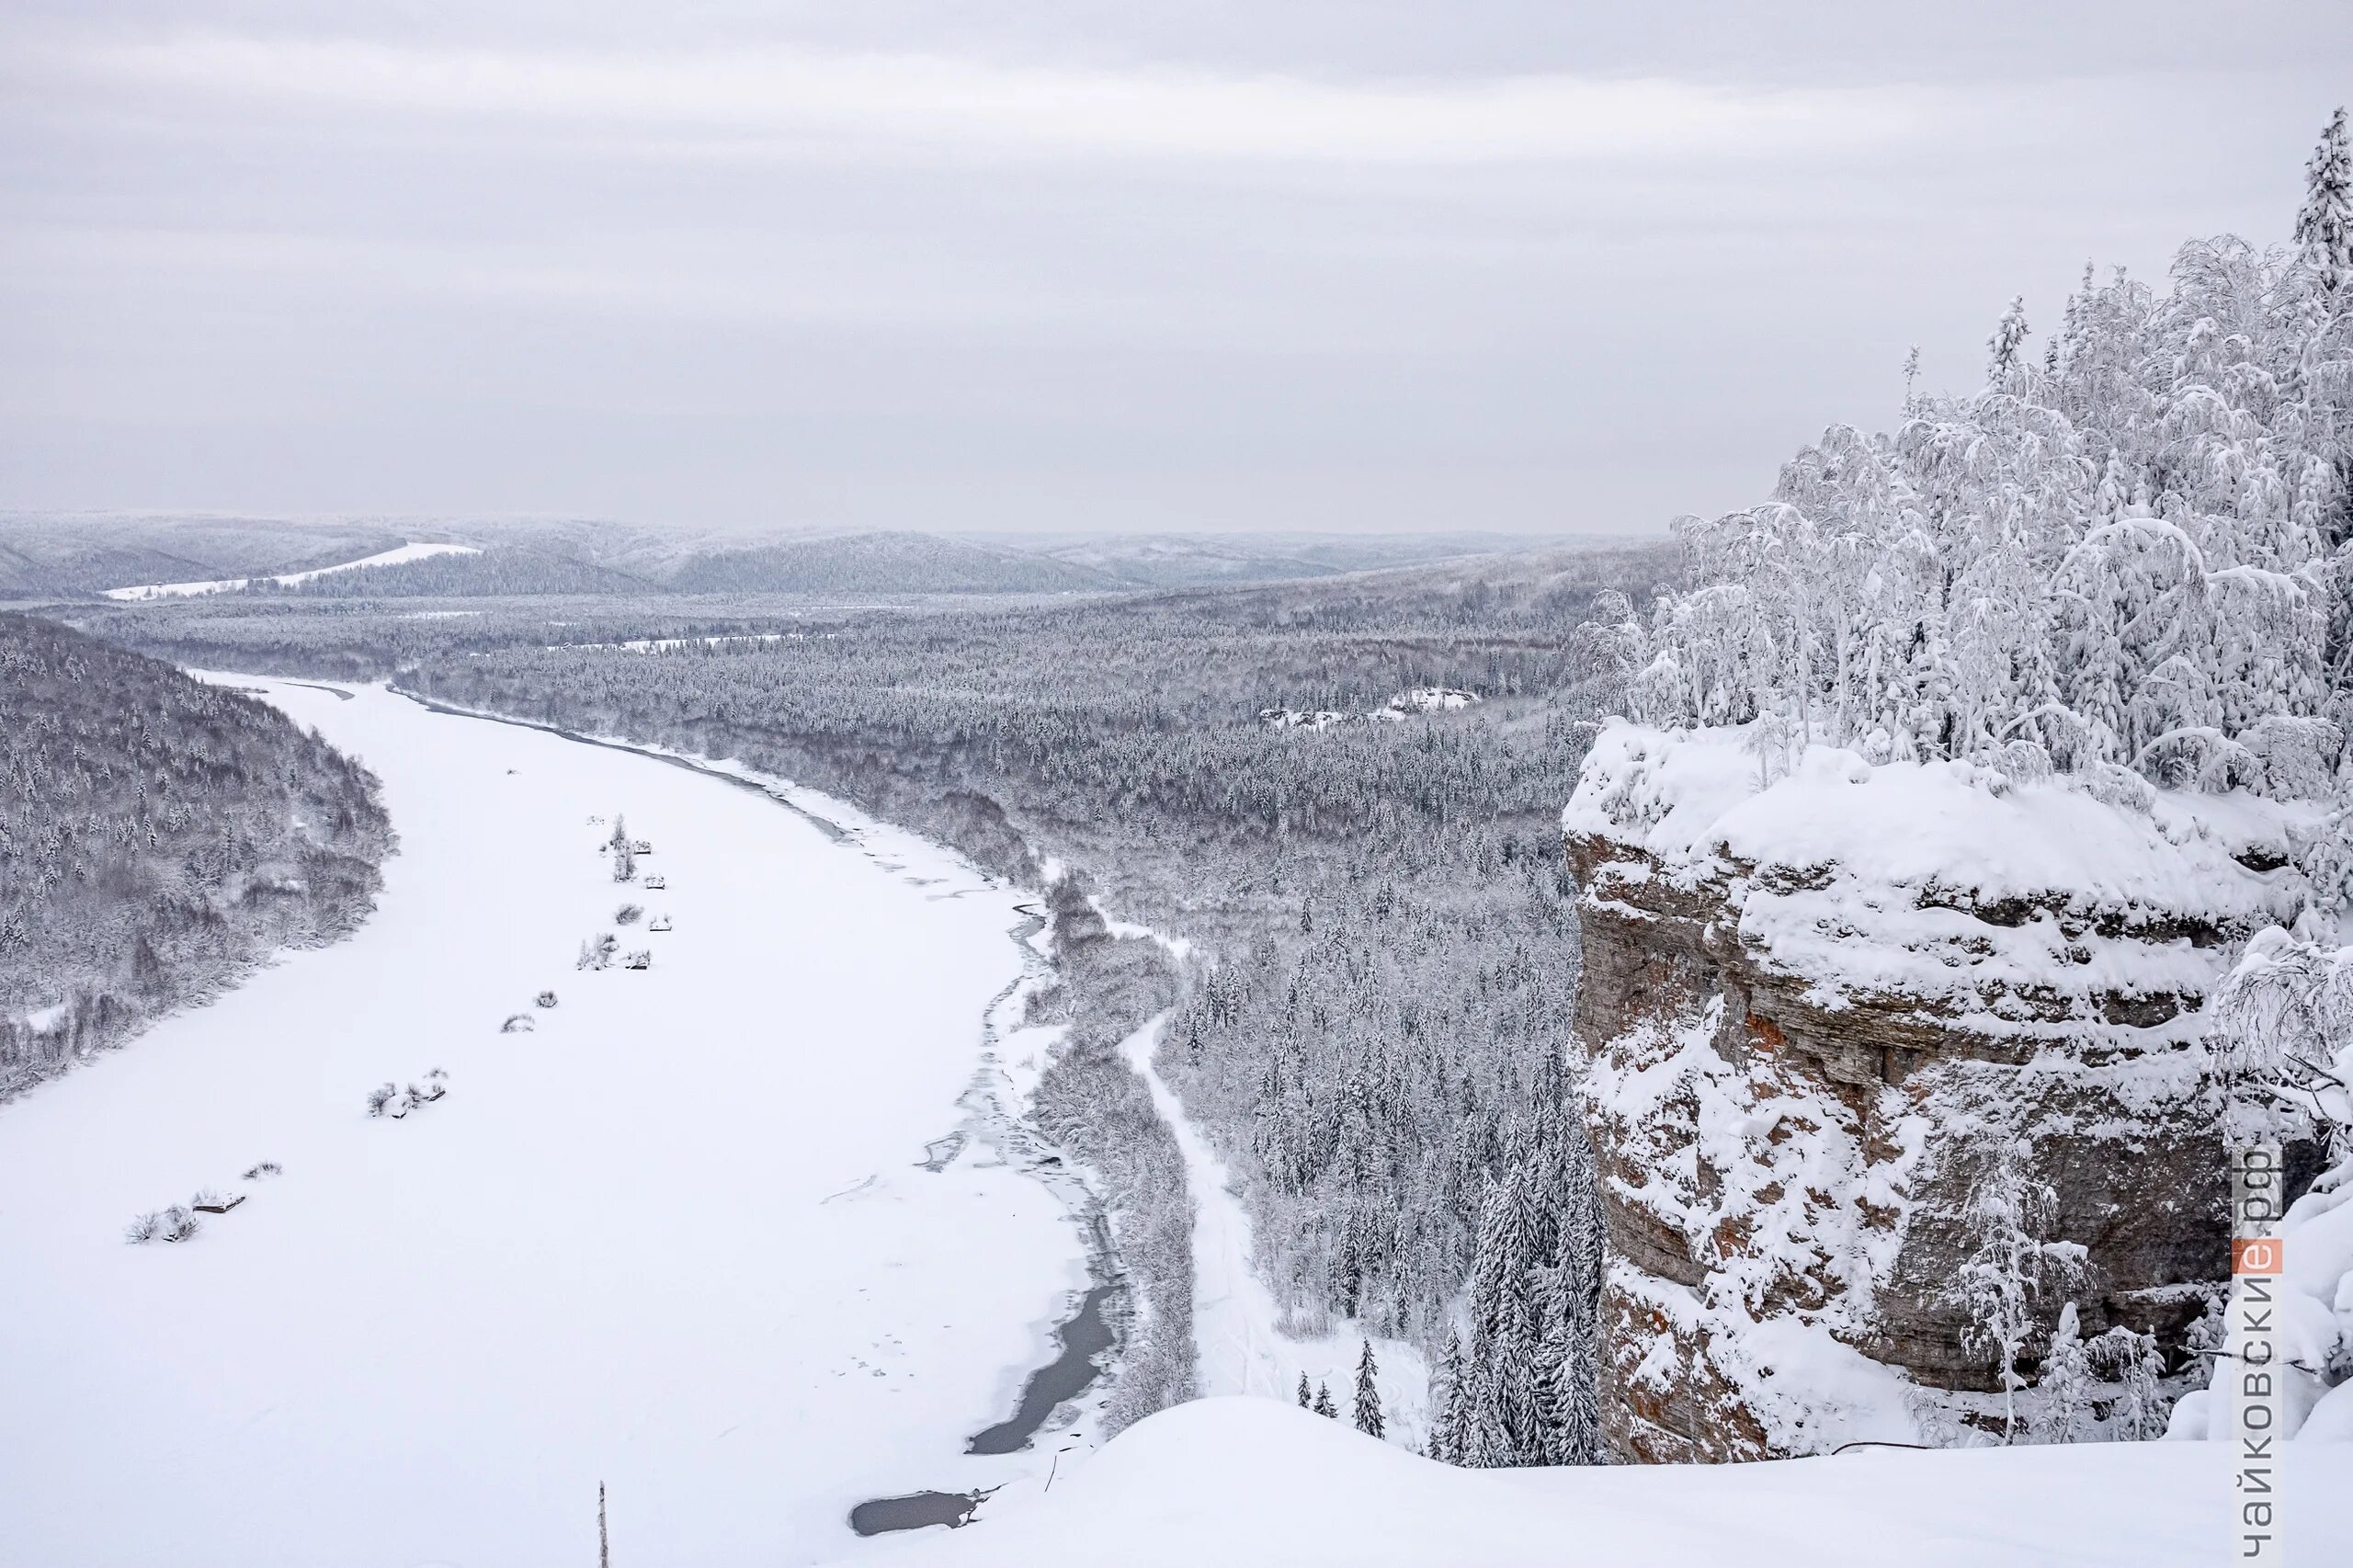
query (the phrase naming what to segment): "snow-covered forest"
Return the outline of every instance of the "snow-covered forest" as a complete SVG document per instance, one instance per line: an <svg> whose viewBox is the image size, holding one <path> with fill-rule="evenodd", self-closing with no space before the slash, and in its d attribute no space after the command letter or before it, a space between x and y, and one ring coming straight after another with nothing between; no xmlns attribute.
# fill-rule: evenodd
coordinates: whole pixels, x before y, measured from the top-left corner
<svg viewBox="0 0 2353 1568"><path fill-rule="evenodd" d="M1661 724L1761 724L1759 744L1777 755L1817 739L1881 760L1968 757L2033 778L2058 770L2101 779L2130 769L2154 782L2304 795L2330 788L2353 676L2353 183L2341 111L2314 153L2292 243L2266 248L2233 235L2184 244L2163 287L2088 267L2053 331L2037 340L2021 299L1995 325L1984 389L1961 397L1910 396L1898 430L1869 435L1841 425L1787 463L1770 503L1714 520L1679 523L1689 585L1623 636L1631 713Z"/></svg>
<svg viewBox="0 0 2353 1568"><path fill-rule="evenodd" d="M167 665L36 619L0 615L0 1098L124 1038L153 1018L218 990L274 949L325 942L347 932L369 912L392 835L370 774L259 701L193 680Z"/></svg>
<svg viewBox="0 0 2353 1568"><path fill-rule="evenodd" d="M866 620L829 637L654 652L563 647L433 661L402 677L442 699L745 760L839 793L1026 880L1072 874L1120 918L1188 938L1216 962L1197 968L1161 1049L1163 1064L1244 1180L1267 1277L1303 1328L1348 1319L1443 1356L1458 1293L1483 1263L1496 1322L1510 1301L1508 1398L1495 1396L1484 1452L1536 1461L1551 1443L1531 1414L1590 1332L1590 1307L1561 1264L1553 1206L1581 1160L1573 1125L1561 1118L1560 1027L1574 981L1574 929L1551 821L1580 757L1590 654L1577 630L1595 594L1650 588L1662 563L1645 552L1526 557L1375 578L1056 608ZM1488 700L1395 722L1276 730L1256 717L1267 707L1369 712L1409 687L1469 687ZM1132 1094L1106 1085L1055 1103L1106 1116ZM1483 1330L1461 1348L1473 1364L1491 1348ZM1148 1201L1152 1187L1120 1184L1131 1202Z"/></svg>

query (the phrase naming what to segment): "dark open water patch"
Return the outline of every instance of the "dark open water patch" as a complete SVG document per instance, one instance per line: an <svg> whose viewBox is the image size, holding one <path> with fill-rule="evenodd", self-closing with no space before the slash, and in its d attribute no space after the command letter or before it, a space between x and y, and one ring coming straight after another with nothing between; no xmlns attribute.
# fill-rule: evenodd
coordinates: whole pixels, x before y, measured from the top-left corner
<svg viewBox="0 0 2353 1568"><path fill-rule="evenodd" d="M1118 1338L1106 1307L1121 1287L1114 1282L1090 1288L1074 1316L1055 1332L1061 1349L1053 1360L1029 1376L1015 1415L969 1439L967 1453L977 1455L1002 1455L1024 1449L1057 1407L1086 1391L1102 1372L1097 1358L1114 1346Z"/></svg>
<svg viewBox="0 0 2353 1568"><path fill-rule="evenodd" d="M856 1506L849 1514L850 1528L860 1537L935 1526L959 1528L969 1521L986 1492L961 1494L927 1491L900 1496L870 1500Z"/></svg>

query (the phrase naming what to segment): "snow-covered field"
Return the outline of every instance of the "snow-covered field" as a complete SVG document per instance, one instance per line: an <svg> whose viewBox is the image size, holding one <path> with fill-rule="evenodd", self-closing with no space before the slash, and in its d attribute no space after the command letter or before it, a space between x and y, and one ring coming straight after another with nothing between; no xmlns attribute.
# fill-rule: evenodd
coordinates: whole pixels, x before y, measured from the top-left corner
<svg viewBox="0 0 2353 1568"><path fill-rule="evenodd" d="M328 574L366 567L393 565L446 554L478 554L477 547L453 543L408 542L393 549L355 561L320 568L261 578L244 578L126 586L104 590L104 597L119 601L140 601L239 590L259 582L290 586Z"/></svg>
<svg viewBox="0 0 2353 1568"><path fill-rule="evenodd" d="M924 1489L965 1490L1045 1470L1067 1437L1001 1460L964 1457L966 1436L1006 1416L1084 1274L1082 1236L1058 1197L973 1137L936 1173L925 1145L968 1126L986 1008L1022 971L1016 893L911 836L856 822L840 842L756 792L643 756L428 710L391 693L216 677L253 687L379 771L401 840L376 915L350 941L287 958L237 989L0 1109L0 1562L45 1568L582 1563L595 1561L597 1485L608 1484L615 1562L776 1565L858 1553L844 1514L863 1498ZM247 1198L185 1244L125 1244L125 1223L208 1187ZM367 1116L369 1091L441 1069L448 1095L396 1121ZM636 887L617 887L599 846L617 811L654 846ZM581 939L608 929L655 955L648 971L575 971ZM625 899L675 923L658 935L611 918Z"/></svg>
<svg viewBox="0 0 2353 1568"><path fill-rule="evenodd" d="M1211 1398L1159 1414L1128 1430L1041 1500L1017 1499L957 1532L910 1540L886 1560L898 1568L1036 1568L1042 1564L1120 1563L1122 1568L1182 1568L1237 1564L1310 1568L1477 1568L1516 1564L1664 1568L2204 1568L2231 1560L2228 1531L2235 1510L2227 1446L2191 1443L2098 1444L1927 1452L1874 1449L1825 1458L1740 1465L1478 1471L1444 1467L1271 1401ZM2339 1563L2353 1531L2353 1471L2345 1449L2290 1444L2284 1451L2282 1560L2294 1564Z"/></svg>

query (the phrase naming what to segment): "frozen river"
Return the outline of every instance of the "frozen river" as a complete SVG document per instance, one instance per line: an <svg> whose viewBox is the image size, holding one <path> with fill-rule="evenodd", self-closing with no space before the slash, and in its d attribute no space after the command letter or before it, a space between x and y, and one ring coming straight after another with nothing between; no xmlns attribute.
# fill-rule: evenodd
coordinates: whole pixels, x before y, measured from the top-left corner
<svg viewBox="0 0 2353 1568"><path fill-rule="evenodd" d="M1023 975L1017 893L914 838L859 822L840 839L756 792L635 754L428 710L386 691L219 677L249 686L378 771L401 842L375 915L347 942L292 956L0 1111L0 1562L36 1564L498 1568L595 1562L597 1483L608 1487L615 1562L778 1565L857 1551L846 1515L861 1499L936 1487L966 1491L1045 1471L1050 1452L968 1458L965 1438L1008 1415L1086 1275L1084 1234L1060 1199L971 1122L985 1011ZM125 1244L125 1222L207 1188L246 1197L184 1244ZM442 1070L448 1094L397 1120L368 1116L369 1091ZM617 887L600 847L617 812L653 846L635 887ZM582 939L607 930L654 955L648 970L575 971Z"/></svg>

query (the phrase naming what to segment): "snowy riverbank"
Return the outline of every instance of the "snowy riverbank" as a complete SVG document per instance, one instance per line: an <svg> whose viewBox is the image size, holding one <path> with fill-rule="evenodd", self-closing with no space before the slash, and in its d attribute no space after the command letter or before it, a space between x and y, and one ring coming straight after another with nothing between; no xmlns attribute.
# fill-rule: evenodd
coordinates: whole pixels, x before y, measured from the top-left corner
<svg viewBox="0 0 2353 1568"><path fill-rule="evenodd" d="M374 919L342 945L288 957L233 993L0 1112L0 1558L49 1564L552 1562L587 1560L599 1481L609 1486L614 1547L681 1562L795 1563L860 1551L844 1518L858 1500L925 1488L982 1488L1047 1469L1060 1442L995 1460L965 1456L964 1438L1008 1415L1086 1273L1086 1240L1067 1204L981 1134L971 1093L984 1074L982 1015L1023 981L1020 895L916 838L866 823L841 838L749 791L631 753L434 712L392 693L222 677L256 689L379 771L402 842ZM206 1187L247 1195L186 1244L125 1245L123 1224ZM618 927L652 968L577 972L574 954L629 900L673 928ZM667 888L618 887L597 847L616 811L656 849L641 866ZM449 1093L399 1121L368 1117L368 1091L442 1069Z"/></svg>

